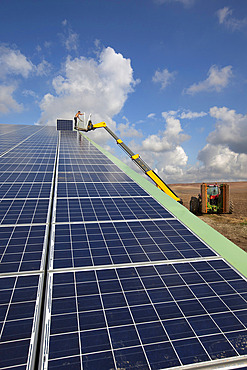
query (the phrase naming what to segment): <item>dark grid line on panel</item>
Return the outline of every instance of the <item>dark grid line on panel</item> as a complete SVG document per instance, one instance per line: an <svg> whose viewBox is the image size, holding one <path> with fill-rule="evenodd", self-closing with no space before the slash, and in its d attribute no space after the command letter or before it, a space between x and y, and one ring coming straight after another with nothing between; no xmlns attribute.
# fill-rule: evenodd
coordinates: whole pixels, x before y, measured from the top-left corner
<svg viewBox="0 0 247 370"><path fill-rule="evenodd" d="M83 369L96 369L100 356L102 360L101 368L135 368L138 362L141 369L157 369L190 364L194 362L212 361L218 358L240 357L247 354L245 343L247 332L247 282L237 272L236 274L222 259L209 262L181 263L171 265L119 268L52 274L54 279L51 318L50 356L50 368L58 364L61 358L66 357L69 363L82 353ZM72 339L71 345L65 349L68 338ZM218 275L216 282L212 283L215 273ZM223 278L229 274L231 278L227 281ZM194 281L187 282L193 275ZM79 351L79 335L81 342Z"/></svg>

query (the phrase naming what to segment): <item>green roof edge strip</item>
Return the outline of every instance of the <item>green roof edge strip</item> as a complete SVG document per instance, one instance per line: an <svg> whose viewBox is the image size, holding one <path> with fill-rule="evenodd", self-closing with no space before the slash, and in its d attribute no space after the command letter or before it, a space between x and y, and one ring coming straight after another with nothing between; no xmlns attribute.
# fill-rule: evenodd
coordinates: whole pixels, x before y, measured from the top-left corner
<svg viewBox="0 0 247 370"><path fill-rule="evenodd" d="M211 247L234 267L246 277L247 277L247 253L235 244L207 224L189 211L188 209L177 202L155 186L155 185L136 172L120 160L89 138L82 134L86 138L90 141L104 154L131 178L147 191L151 195L163 205L176 217Z"/></svg>

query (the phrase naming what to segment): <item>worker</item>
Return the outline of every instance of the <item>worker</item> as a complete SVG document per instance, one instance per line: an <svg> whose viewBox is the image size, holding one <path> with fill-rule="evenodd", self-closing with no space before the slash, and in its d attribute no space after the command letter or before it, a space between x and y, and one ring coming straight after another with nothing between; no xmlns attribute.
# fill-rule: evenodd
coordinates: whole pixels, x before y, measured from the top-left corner
<svg viewBox="0 0 247 370"><path fill-rule="evenodd" d="M79 116L84 114L85 113L81 113L80 110L75 114L74 119L74 127L76 130L77 126L77 120L78 118L81 122L82 121Z"/></svg>

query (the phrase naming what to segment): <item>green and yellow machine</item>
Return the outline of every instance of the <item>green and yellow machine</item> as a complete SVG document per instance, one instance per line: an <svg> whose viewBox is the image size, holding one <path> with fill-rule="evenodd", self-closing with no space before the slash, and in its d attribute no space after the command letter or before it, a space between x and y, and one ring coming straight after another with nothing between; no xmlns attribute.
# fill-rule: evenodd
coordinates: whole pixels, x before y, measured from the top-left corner
<svg viewBox="0 0 247 370"><path fill-rule="evenodd" d="M191 197L190 204L190 211L195 214L201 213L204 214L215 213L219 214L232 213L233 209L232 204L230 200L230 191L229 184L223 183L219 185L218 184L214 184L202 183L201 186L201 192L198 197Z"/></svg>

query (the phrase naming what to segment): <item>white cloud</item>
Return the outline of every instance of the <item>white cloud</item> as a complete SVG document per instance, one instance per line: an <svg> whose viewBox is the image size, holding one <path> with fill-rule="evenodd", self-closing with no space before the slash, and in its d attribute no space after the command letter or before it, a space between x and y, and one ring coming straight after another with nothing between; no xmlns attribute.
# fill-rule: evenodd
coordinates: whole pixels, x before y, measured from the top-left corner
<svg viewBox="0 0 247 370"><path fill-rule="evenodd" d="M15 91L16 87L13 85L6 86L4 85L0 85L0 113L5 114L9 113L10 111L15 112L20 112L23 110L23 106L21 104L17 103L15 99L13 98L13 94Z"/></svg>
<svg viewBox="0 0 247 370"><path fill-rule="evenodd" d="M38 95L32 90L28 89L24 89L22 92L23 96L27 97L30 96L36 99L38 99Z"/></svg>
<svg viewBox="0 0 247 370"><path fill-rule="evenodd" d="M147 137L142 143L144 150L148 150L154 152L163 152L171 150L175 146L180 142L185 140L183 139L181 135L182 129L179 120L172 117L168 117L166 120L166 127L164 131L159 133L160 134L154 134Z"/></svg>
<svg viewBox="0 0 247 370"><path fill-rule="evenodd" d="M208 135L206 146L198 153L198 158L201 162L200 168L200 172L204 174L204 178L213 179L220 181L230 181L247 180L247 115L237 114L235 110L231 110L225 107L212 107L210 110L210 116L216 119L216 125L215 130Z"/></svg>
<svg viewBox="0 0 247 370"><path fill-rule="evenodd" d="M211 132L208 137L208 141L210 144L227 146L230 150L238 154L242 153L247 154L247 115L237 114L235 110L231 110L225 107L220 108L216 107L212 107L210 110L210 115L217 119L215 131ZM247 174L247 167L246 172Z"/></svg>
<svg viewBox="0 0 247 370"><path fill-rule="evenodd" d="M130 92L132 92L135 81L133 78L133 72L130 59L124 58L122 54L116 52L110 46L103 49L98 59L89 59L84 57L74 58L68 57L64 67L64 75L59 75L53 79L53 86L55 90L55 94L46 94L41 103L42 114L39 123L45 124L56 125L56 118L72 119L75 113L79 110L92 113L94 122L100 121L104 120L107 124L114 125L112 118L120 112ZM103 134L104 130L97 130L89 135L98 140ZM106 132L105 138L109 138Z"/></svg>
<svg viewBox="0 0 247 370"><path fill-rule="evenodd" d="M232 14L232 10L229 9L231 8L225 7L223 8L218 10L216 13L219 19L219 23L222 24L226 21L227 17L231 15Z"/></svg>
<svg viewBox="0 0 247 370"><path fill-rule="evenodd" d="M30 61L18 50L2 45L1 47L0 45L0 78L5 79L7 76L12 75L20 75L26 78L30 75L30 74L35 68L31 61Z"/></svg>
<svg viewBox="0 0 247 370"><path fill-rule="evenodd" d="M162 112L162 117L166 119L169 117L174 117L182 119L194 119L203 117L207 115L207 113L202 111L200 112L193 112L189 110L183 111L181 111L180 109L176 111L172 110L167 112Z"/></svg>
<svg viewBox="0 0 247 370"><path fill-rule="evenodd" d="M179 120L171 116L167 116L166 119L165 130L151 135L144 139L140 145L132 143L133 148L140 154L144 161L146 161L150 167L154 169L156 173L167 181L181 176L181 174L188 161L188 157L180 144L189 138L189 136L184 134Z"/></svg>
<svg viewBox="0 0 247 370"><path fill-rule="evenodd" d="M175 111L171 110L167 112L162 112L162 116L165 120L170 117L178 117L179 110Z"/></svg>
<svg viewBox="0 0 247 370"><path fill-rule="evenodd" d="M161 84L161 88L163 89L167 87L174 79L176 72L169 72L168 69L165 69L162 71L157 70L154 75L152 79L153 82Z"/></svg>
<svg viewBox="0 0 247 370"><path fill-rule="evenodd" d="M76 51L78 50L79 40L79 35L71 29L71 28L68 24L68 23L67 19L66 19L62 21L62 24L64 28L64 33L62 34L60 34L62 41L63 44L68 52Z"/></svg>
<svg viewBox="0 0 247 370"><path fill-rule="evenodd" d="M156 114L155 113L152 113L148 114L147 118L155 118Z"/></svg>
<svg viewBox="0 0 247 370"><path fill-rule="evenodd" d="M35 67L36 73L39 76L47 76L50 72L52 68L52 65L44 59L43 59L41 63L40 63Z"/></svg>
<svg viewBox="0 0 247 370"><path fill-rule="evenodd" d="M154 2L160 4L169 3L173 3L178 2L183 4L184 6L188 7L193 5L195 1L196 0L154 0Z"/></svg>
<svg viewBox="0 0 247 370"><path fill-rule="evenodd" d="M166 120L166 126L164 131L151 135L144 139L141 146L134 145L135 150L138 150L142 157L159 175L164 181L169 183L182 182L223 181L247 181L247 115L238 114L235 110L231 110L225 107L212 107L209 112L209 116L216 119L215 129L207 137L207 144L198 152L198 163L191 165L188 164L188 157L182 146L182 142L190 137L184 134L180 122L176 117L188 117L189 120L206 114L205 112L175 111L163 112L162 115Z"/></svg>
<svg viewBox="0 0 247 370"><path fill-rule="evenodd" d="M76 33L69 30L68 34L67 39L64 40L65 46L68 51L72 51L72 50L76 51L78 47L79 39L79 35Z"/></svg>
<svg viewBox="0 0 247 370"><path fill-rule="evenodd" d="M220 69L215 65L214 65L210 67L208 74L208 78L205 80L198 83L196 83L192 85L184 91L187 94L193 95L199 92L206 91L214 91L219 92L228 85L230 80L232 76L232 66L227 66Z"/></svg>
<svg viewBox="0 0 247 370"><path fill-rule="evenodd" d="M204 178L211 179L218 181L234 181L247 180L247 155L245 154L236 153L230 150L228 146L207 144L198 154L198 159L202 162L202 166L200 168L200 172L203 174Z"/></svg>
<svg viewBox="0 0 247 370"><path fill-rule="evenodd" d="M35 75L38 76L43 76L48 74L51 69L51 65L45 60L38 64L39 65L34 65L27 57L18 50L14 48L4 45L0 45L0 79L2 80L1 95L1 106L0 113L5 114L12 110L18 112L23 111L23 105L18 103L13 96L14 94L21 84L21 77L25 79ZM23 94L24 96L30 95L30 90L24 89ZM33 91L32 93L33 97L35 93Z"/></svg>
<svg viewBox="0 0 247 370"><path fill-rule="evenodd" d="M181 113L180 116L181 119L194 119L203 117L207 115L207 113L202 111L200 112L185 111Z"/></svg>
<svg viewBox="0 0 247 370"><path fill-rule="evenodd" d="M216 13L217 17L218 15L219 23L224 25L233 31L240 30L246 27L247 25L247 18L242 19L238 19L232 16L233 10L228 7L226 7L219 9Z"/></svg>
<svg viewBox="0 0 247 370"><path fill-rule="evenodd" d="M137 137L141 137L144 135L140 132L141 131L136 129L134 124L129 124L131 123L127 121L126 123L121 123L117 125L117 129L120 133L120 138L123 137L133 137L131 138Z"/></svg>

